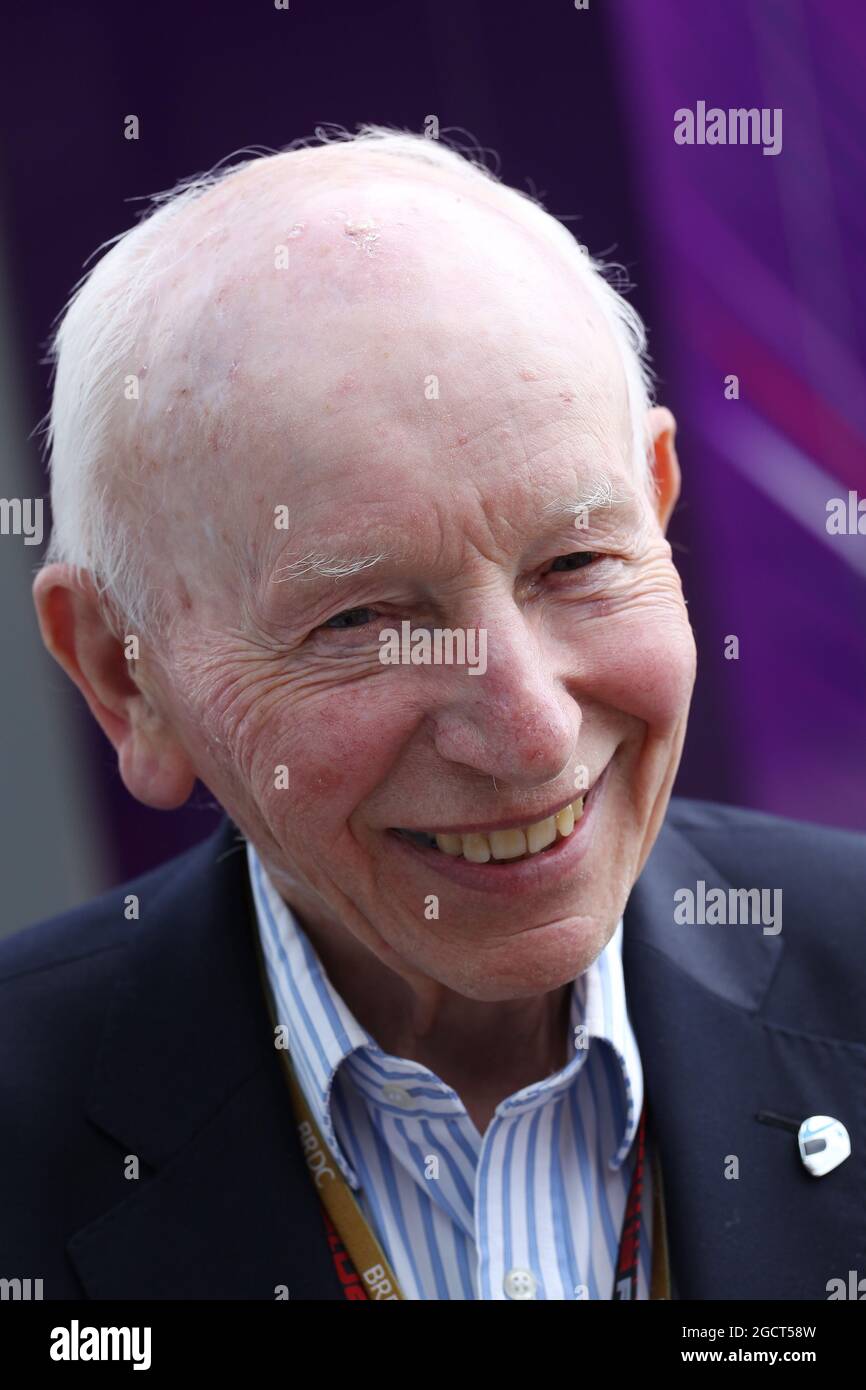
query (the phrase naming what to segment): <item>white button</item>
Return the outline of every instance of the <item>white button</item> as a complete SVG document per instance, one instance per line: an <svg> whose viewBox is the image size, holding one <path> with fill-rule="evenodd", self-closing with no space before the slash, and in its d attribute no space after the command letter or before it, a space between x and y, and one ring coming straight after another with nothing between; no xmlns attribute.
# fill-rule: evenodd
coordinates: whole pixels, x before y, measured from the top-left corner
<svg viewBox="0 0 866 1390"><path fill-rule="evenodd" d="M402 1108L410 1108L413 1104L413 1099L407 1090L401 1086L393 1085L386 1085L383 1089L383 1097L390 1103L398 1106Z"/></svg>
<svg viewBox="0 0 866 1390"><path fill-rule="evenodd" d="M530 1271L519 1269L512 1269L506 1273L503 1283L505 1293L510 1299L521 1300L534 1300L536 1292L536 1280Z"/></svg>

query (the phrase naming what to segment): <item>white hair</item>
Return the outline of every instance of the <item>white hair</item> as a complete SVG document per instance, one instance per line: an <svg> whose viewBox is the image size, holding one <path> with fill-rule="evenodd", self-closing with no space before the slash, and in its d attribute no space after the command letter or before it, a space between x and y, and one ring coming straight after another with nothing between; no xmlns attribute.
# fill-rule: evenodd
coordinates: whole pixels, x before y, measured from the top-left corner
<svg viewBox="0 0 866 1390"><path fill-rule="evenodd" d="M59 561L89 572L102 595L108 616L144 632L158 623L159 594L148 577L145 549L132 534L113 493L112 476L123 465L111 453L111 426L123 381L147 309L155 299L167 265L166 248L171 227L188 205L253 165L290 159L292 170L307 174L338 178L363 158L368 164L401 160L468 180L487 198L508 201L538 232L570 258L615 340L625 375L635 465L641 478L648 479L648 442L644 421L654 393L645 328L635 308L623 297L629 288L623 268L597 260L533 197L501 183L480 149L378 126L363 125L355 135L336 125L317 128L314 138L294 141L282 151L241 150L242 162L220 165L152 198L138 224L103 245L107 252L77 285L56 326L48 356L54 367L53 395L45 433L50 472L53 531L45 562Z"/></svg>

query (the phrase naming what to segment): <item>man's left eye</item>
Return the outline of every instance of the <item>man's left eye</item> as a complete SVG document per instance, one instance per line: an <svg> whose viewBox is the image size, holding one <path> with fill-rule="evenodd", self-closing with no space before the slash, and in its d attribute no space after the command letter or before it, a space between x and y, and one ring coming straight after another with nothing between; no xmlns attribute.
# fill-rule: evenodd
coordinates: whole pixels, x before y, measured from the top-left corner
<svg viewBox="0 0 866 1390"><path fill-rule="evenodd" d="M551 572L565 572L584 568L600 557L597 552L575 552L557 558L551 565Z"/></svg>
<svg viewBox="0 0 866 1390"><path fill-rule="evenodd" d="M322 627L335 630L365 626L371 621L375 611L371 608L360 607L342 611L322 624Z"/></svg>

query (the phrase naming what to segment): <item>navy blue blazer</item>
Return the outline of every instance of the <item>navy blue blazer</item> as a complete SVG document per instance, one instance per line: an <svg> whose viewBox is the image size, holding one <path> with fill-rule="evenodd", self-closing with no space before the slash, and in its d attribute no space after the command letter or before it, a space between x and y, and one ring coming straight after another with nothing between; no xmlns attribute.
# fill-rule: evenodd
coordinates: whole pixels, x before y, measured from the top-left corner
<svg viewBox="0 0 866 1390"><path fill-rule="evenodd" d="M273 1299L276 1285L288 1285L290 1299L341 1299L317 1198L304 1163L260 985L247 897L245 853L237 829L226 819L210 839L167 865L64 915L0 942L0 1277L42 1278L45 1299ZM717 805L675 800L625 913L623 943L626 989L663 1166L674 1295L686 1299L827 1299L827 1281L866 1267L866 838ZM709 887L783 889L783 927L777 936L750 925L678 925L674 919L675 893L702 880ZM811 1177L800 1163L795 1135L755 1120L765 1108L798 1121L817 1113L839 1118L852 1136L852 1156L824 1178ZM140 899L140 921L124 918L124 897L133 892ZM126 1155L140 1159L139 1179L124 1177ZM739 1178L725 1177L731 1155L739 1159Z"/></svg>

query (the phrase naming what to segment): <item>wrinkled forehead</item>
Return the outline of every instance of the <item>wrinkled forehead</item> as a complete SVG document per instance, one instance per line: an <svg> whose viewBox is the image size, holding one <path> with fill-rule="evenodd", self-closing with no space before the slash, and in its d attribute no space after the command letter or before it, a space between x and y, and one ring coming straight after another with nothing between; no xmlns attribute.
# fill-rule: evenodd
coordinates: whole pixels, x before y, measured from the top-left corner
<svg viewBox="0 0 866 1390"><path fill-rule="evenodd" d="M129 447L140 481L157 483L173 514L248 553L263 536L262 517L277 501L321 526L331 504L345 511L346 490L357 484L384 496L419 483L457 484L471 467L475 486L502 489L514 464L534 450L559 462L570 454L629 471L630 427L624 371L610 331L569 256L509 209L476 197L456 182L382 178L353 180L340 187L258 189L248 203L226 184L210 207L197 208L175 243L139 350L147 384Z"/></svg>

